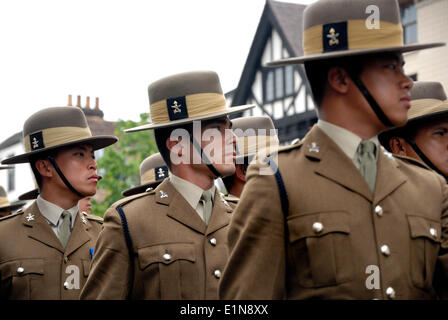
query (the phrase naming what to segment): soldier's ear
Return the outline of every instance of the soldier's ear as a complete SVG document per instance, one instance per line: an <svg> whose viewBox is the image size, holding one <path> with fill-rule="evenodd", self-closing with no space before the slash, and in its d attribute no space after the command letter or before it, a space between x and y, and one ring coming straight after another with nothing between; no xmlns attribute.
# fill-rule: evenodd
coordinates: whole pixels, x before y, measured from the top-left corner
<svg viewBox="0 0 448 320"><path fill-rule="evenodd" d="M236 169L235 174L240 181L246 182L246 172L245 168L243 164L237 164L235 165Z"/></svg>
<svg viewBox="0 0 448 320"><path fill-rule="evenodd" d="M345 94L348 92L349 86L349 76L347 72L344 68L340 67L331 67L328 72L328 78L327 76L328 85L335 91L341 94Z"/></svg>
<svg viewBox="0 0 448 320"><path fill-rule="evenodd" d="M53 172L52 168L53 168L49 160L43 159L41 159L36 161L35 166L37 170L42 177L51 177L53 176Z"/></svg>
<svg viewBox="0 0 448 320"><path fill-rule="evenodd" d="M389 141L389 145L392 152L393 153L398 155L407 156L407 154L406 149L407 145L404 139L399 137L392 137Z"/></svg>

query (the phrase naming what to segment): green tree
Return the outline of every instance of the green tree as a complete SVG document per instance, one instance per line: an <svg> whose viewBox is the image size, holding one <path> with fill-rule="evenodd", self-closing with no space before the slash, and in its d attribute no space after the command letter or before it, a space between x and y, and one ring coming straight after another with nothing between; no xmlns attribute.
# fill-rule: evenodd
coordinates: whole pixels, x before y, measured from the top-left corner
<svg viewBox="0 0 448 320"><path fill-rule="evenodd" d="M97 196L100 200L92 199L92 214L102 217L107 209L115 202L123 197L121 192L129 188L140 184L140 177L139 170L141 162L147 157L158 151L152 130L148 130L130 133L125 133L123 130L149 123L148 122L148 114L144 113L140 115L140 122L119 120L116 124L115 135L120 139L117 143L105 149L105 153L98 161L98 173L104 177L99 182Z"/></svg>

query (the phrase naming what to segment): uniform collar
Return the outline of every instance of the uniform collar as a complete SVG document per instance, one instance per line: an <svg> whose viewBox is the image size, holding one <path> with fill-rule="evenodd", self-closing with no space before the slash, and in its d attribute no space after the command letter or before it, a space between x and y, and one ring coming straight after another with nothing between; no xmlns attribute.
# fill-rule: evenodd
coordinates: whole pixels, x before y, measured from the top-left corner
<svg viewBox="0 0 448 320"><path fill-rule="evenodd" d="M184 197L186 201L190 204L193 209L196 209L201 197L204 190L196 185L173 174L170 177L170 181L178 192ZM207 190L210 191L213 198L215 194L215 185L213 184L211 188Z"/></svg>
<svg viewBox="0 0 448 320"><path fill-rule="evenodd" d="M342 149L342 150L350 159L354 159L357 149L362 139L358 136L352 132L346 129L326 121L319 119L317 125L329 138L333 140L338 147ZM367 140L374 142L379 151L379 141L377 135ZM379 152L376 152L377 157Z"/></svg>
<svg viewBox="0 0 448 320"><path fill-rule="evenodd" d="M42 214L52 225L57 226L61 215L63 213L64 209L60 207L55 204L48 201L41 197L41 195L38 195L37 200L37 205L39 209ZM71 208L66 210L70 212L72 218L71 221L71 227L73 228L74 223L78 210L78 204Z"/></svg>

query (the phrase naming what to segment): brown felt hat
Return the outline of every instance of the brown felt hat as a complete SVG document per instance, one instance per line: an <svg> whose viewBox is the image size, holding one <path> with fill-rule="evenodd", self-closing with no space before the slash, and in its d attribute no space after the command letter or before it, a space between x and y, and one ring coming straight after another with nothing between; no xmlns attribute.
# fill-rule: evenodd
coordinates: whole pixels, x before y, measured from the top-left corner
<svg viewBox="0 0 448 320"><path fill-rule="evenodd" d="M140 175L141 185L126 190L122 192L122 196L128 196L144 192L149 188L154 188L158 186L162 181L170 175L169 169L159 152L148 157L141 163L140 168Z"/></svg>
<svg viewBox="0 0 448 320"><path fill-rule="evenodd" d="M153 83L148 87L148 91L150 104L150 114L152 123L125 130L125 132L132 132L144 130L176 126L181 125L195 121L206 120L220 117L241 112L248 109L255 107L255 105L245 105L228 108L226 104L226 100L222 90L218 75L212 71L194 71L173 75L159 80Z"/></svg>
<svg viewBox="0 0 448 320"><path fill-rule="evenodd" d="M403 38L403 31L401 23L399 6L397 0L320 0L306 7L303 14L303 56L277 60L266 64L270 66L275 66L293 64L299 64L309 61L386 52L407 52L442 46L445 43L433 43L404 45Z"/></svg>
<svg viewBox="0 0 448 320"><path fill-rule="evenodd" d="M392 137L396 135L401 135L406 132L406 129L415 125L427 123L430 121L437 120L448 117L448 102L446 94L441 83L438 82L416 81L410 91L411 99L411 106L408 112L408 120L405 126L391 129L380 134L379 138L382 143L389 140Z"/></svg>
<svg viewBox="0 0 448 320"><path fill-rule="evenodd" d="M1 185L0 187L0 210L12 211L18 209L22 207L27 203L25 202L17 202L13 204L11 204L7 196L7 194L3 187Z"/></svg>
<svg viewBox="0 0 448 320"><path fill-rule="evenodd" d="M276 151L279 146L279 141L276 132L274 132L275 128L271 118L268 116L260 116L254 117L245 117L237 118L232 120L232 129L237 137L237 161L242 158L252 156L263 150L267 154Z"/></svg>
<svg viewBox="0 0 448 320"><path fill-rule="evenodd" d="M92 136L91 132L84 114L80 108L67 106L63 107L52 107L41 110L30 116L25 122L23 128L23 141L26 153L3 160L2 164L24 163L29 162L30 158L40 153L57 149L57 148L69 146L77 144L89 144L95 150L104 148L118 141L118 137L105 135L99 136Z"/></svg>

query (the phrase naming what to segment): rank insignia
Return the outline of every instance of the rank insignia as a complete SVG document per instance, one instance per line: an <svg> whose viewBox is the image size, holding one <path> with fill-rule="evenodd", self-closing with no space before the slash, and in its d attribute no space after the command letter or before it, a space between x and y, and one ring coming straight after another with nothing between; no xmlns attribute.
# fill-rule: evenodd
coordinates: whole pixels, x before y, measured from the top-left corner
<svg viewBox="0 0 448 320"><path fill-rule="evenodd" d="M165 194L165 192L161 190L160 193L160 198L167 198L168 196L166 192Z"/></svg>
<svg viewBox="0 0 448 320"><path fill-rule="evenodd" d="M320 149L320 147L314 142L312 142L311 145L306 146L309 148L309 152L314 152L319 153Z"/></svg>
<svg viewBox="0 0 448 320"><path fill-rule="evenodd" d="M182 97L170 98L166 100L168 110L168 114L171 121L176 120L178 120L188 118L188 111L187 107L186 98L185 96L180 96Z"/></svg>
<svg viewBox="0 0 448 320"><path fill-rule="evenodd" d="M36 150L40 149L45 148L43 141L43 136L41 131L35 133L30 135L30 142L31 150Z"/></svg>
<svg viewBox="0 0 448 320"><path fill-rule="evenodd" d="M35 218L34 214L29 213L26 217L26 219L29 223L29 221L35 220Z"/></svg>
<svg viewBox="0 0 448 320"><path fill-rule="evenodd" d="M347 50L348 48L347 26L347 22L343 20L343 22L327 24L323 26L322 36L323 46L323 52L327 52L343 50Z"/></svg>

